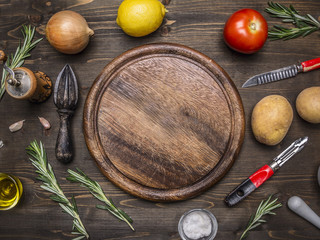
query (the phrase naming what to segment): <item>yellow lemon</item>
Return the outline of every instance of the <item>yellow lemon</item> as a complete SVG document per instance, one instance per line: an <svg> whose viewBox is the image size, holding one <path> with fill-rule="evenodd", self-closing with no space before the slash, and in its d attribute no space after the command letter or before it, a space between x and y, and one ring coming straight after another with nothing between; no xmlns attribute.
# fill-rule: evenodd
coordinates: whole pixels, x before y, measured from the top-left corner
<svg viewBox="0 0 320 240"><path fill-rule="evenodd" d="M164 5L160 1L156 0L124 0L119 7L118 11L118 15L116 20L117 24L121 27L124 32L131 36L138 37L145 36L153 32L159 28L162 22L166 12Z"/></svg>

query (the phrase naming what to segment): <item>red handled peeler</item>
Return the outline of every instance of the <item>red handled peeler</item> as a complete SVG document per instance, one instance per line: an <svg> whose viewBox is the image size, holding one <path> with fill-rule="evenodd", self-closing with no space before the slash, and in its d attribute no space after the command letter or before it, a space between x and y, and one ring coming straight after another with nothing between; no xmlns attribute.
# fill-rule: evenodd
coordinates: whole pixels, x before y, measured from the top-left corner
<svg viewBox="0 0 320 240"><path fill-rule="evenodd" d="M225 200L228 206L232 206L236 204L242 200L261 185L267 180L285 163L292 157L303 149L308 140L308 136L303 138L300 138L291 144L291 145L275 158L273 160L269 165L265 165L253 174L247 179L243 182L228 195Z"/></svg>

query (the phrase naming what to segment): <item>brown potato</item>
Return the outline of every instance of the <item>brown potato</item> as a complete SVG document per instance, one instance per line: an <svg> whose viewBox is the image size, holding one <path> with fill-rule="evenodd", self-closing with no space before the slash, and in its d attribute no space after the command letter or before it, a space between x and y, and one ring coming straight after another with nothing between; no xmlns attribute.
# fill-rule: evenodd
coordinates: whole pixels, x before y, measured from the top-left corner
<svg viewBox="0 0 320 240"><path fill-rule="evenodd" d="M303 90L298 96L296 100L296 108L298 113L300 117L307 121L311 123L320 123L320 87L311 87Z"/></svg>
<svg viewBox="0 0 320 240"><path fill-rule="evenodd" d="M257 141L267 145L275 145L281 142L286 135L291 125L293 118L293 111L291 106L287 99L279 95L269 95L260 100L255 106L252 113L251 122L253 133Z"/></svg>

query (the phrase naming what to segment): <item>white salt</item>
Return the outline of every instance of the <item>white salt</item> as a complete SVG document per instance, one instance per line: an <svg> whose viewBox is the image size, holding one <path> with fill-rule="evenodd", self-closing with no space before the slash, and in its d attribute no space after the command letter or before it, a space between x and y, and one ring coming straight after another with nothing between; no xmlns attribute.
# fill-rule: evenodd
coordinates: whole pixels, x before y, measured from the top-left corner
<svg viewBox="0 0 320 240"><path fill-rule="evenodd" d="M194 211L189 214L184 218L183 223L183 231L188 238L196 240L210 235L212 230L212 225L211 220L207 214L203 212L198 211Z"/></svg>

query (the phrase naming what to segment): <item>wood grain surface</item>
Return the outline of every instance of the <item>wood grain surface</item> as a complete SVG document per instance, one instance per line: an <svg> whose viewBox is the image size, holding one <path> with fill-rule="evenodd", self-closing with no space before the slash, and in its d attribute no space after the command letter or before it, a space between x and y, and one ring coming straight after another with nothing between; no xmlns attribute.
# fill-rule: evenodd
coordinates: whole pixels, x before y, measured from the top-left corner
<svg viewBox="0 0 320 240"><path fill-rule="evenodd" d="M91 154L104 174L114 183L130 193L136 196L155 201L166 201L183 200L197 195L210 187L225 175L230 168L238 154L244 137L244 116L242 103L239 94L228 75L212 60L204 55L183 45L167 44L148 44L129 50L116 58L104 68L94 83L88 95L84 110L84 127L86 141Z"/></svg>
<svg viewBox="0 0 320 240"><path fill-rule="evenodd" d="M58 180L67 197L74 195L77 201L80 215L92 239L97 240L139 239L144 240L179 240L177 226L179 219L184 212L194 208L205 208L212 212L218 220L219 228L216 239L222 240L239 239L251 215L262 200L273 194L283 203L283 207L276 211L277 215L266 217L267 223L261 225L249 234L247 240L313 240L320 239L320 231L316 228L290 211L285 204L292 195L301 196L315 212L320 213L320 189L316 180L316 175L319 165L320 125L309 124L299 117L294 106L296 97L303 89L313 86L320 86L320 70L300 74L293 78L258 87L242 89L242 84L250 77L259 73L291 65L295 63L319 57L320 50L319 31L306 37L287 41L267 41L264 47L258 53L251 55L239 54L229 49L223 41L222 35L224 24L231 14L241 8L253 8L262 13L270 26L281 23L278 19L270 18L264 11L268 1L259 0L229 1L215 0L164 0L168 12L160 29L148 36L141 38L133 38L125 35L115 22L118 7L122 0L72 0L68 1L18 0L0 0L0 48L9 54L14 53L22 37L20 29L23 24L31 24L37 28L36 38L44 37L45 24L53 14L61 10L73 10L83 15L95 33L88 46L83 52L77 55L66 55L59 53L44 39L32 52L31 57L26 60L25 66L33 71L43 71L55 82L59 72L67 62L71 65L78 79L79 87L79 98L78 107L72 119L72 135L74 143L74 160L68 165L64 165L55 159L55 147L59 126L59 118L52 96L44 103L34 104L27 101L14 99L6 94L0 103L0 139L6 144L0 151L0 171L14 174L20 178L24 187L23 198L13 210L0 212L0 240L24 240L37 239L46 240L71 239L72 219L62 211L56 203L49 199L50 194L41 189L34 168L29 161L24 149L33 140L41 140L44 144ZM245 137L241 150L235 163L223 179L202 194L189 200L171 203L159 203L143 200L127 193L109 181L100 171L87 149L83 132L83 111L85 100L96 77L108 63L125 51L144 44L169 42L186 45L210 57L226 71L239 91L243 103L246 122ZM253 107L260 99L271 94L280 94L288 99L294 110L293 122L286 137L278 146L266 147L255 140L250 125L250 118ZM305 149L287 163L270 179L246 199L233 208L228 208L223 201L226 195L251 174L278 154L294 140L305 135L309 136L309 142ZM66 180L66 169L81 168L92 178L100 183L105 192L115 203L132 217L136 231L132 232L126 224L119 221L107 212L94 208L100 202L93 198L87 190ZM309 14L319 19L320 0L278 0L285 5L292 4L303 14ZM15 133L8 131L9 124L26 119L23 129ZM49 120L52 126L51 130L44 131L37 116L44 117Z"/></svg>

